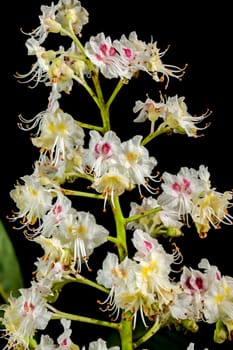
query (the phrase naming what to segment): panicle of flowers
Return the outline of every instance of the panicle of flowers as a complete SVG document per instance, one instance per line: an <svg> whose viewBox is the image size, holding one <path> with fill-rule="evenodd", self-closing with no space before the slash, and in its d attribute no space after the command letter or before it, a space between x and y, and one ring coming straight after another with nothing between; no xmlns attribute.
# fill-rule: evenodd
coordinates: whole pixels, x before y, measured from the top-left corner
<svg viewBox="0 0 233 350"><path fill-rule="evenodd" d="M91 36L89 41L82 45L77 35L81 33L82 27L89 22L88 12L82 7L80 1L75 1L71 4L66 1L59 1L57 5L52 4L51 9L47 6L41 6L42 15L40 17L40 25L30 33L26 33L30 36L26 43L29 55L35 55L37 58L37 63L33 65L32 70L25 74L17 73L17 78L22 79L28 78L25 82L36 80L35 87L40 81L50 85L54 85L61 91L71 91L72 87L72 79L77 80L87 88L85 81L85 76L89 76L100 71L104 77L108 79L117 78L129 80L139 71L144 71L151 75L157 81L163 81L165 76L169 83L169 76L181 79L187 67L181 68L171 65L164 64L161 59L165 54L167 50L161 53L156 42L150 44L138 39L137 33L134 31L130 33L128 38L123 34L119 40L112 40L110 36L106 37L103 32L99 33L95 36ZM61 46L59 51L49 50L45 50L41 45L46 39L50 32L69 36L73 41L71 46L67 51Z"/></svg>
<svg viewBox="0 0 233 350"><path fill-rule="evenodd" d="M36 61L29 72L24 74L16 73L17 78L35 88L40 82L50 89L48 103L44 110L29 118L19 115L19 128L23 131L30 131L31 144L39 149L39 157L34 163L31 175L23 175L9 193L16 207L8 218L17 230L22 230L26 238L40 246L44 255L36 258L31 287L19 289L19 296L10 296L7 304L0 307L3 313L0 320L4 327L3 336L7 343L3 350L23 349L28 350L81 349L71 338L73 321L106 327L118 333L116 344L110 345L102 338L81 345L82 350L106 349L113 350L126 350L139 348L164 327L198 332L200 322L215 324L213 341L220 343L233 338L233 278L224 275L204 257L196 269L184 265L183 255L175 239L185 234L184 228L195 229L201 238L205 238L210 230L232 224L232 191L219 192L211 185L208 167L202 164L198 169L183 167L175 174L156 171L159 166L157 159L146 146L160 135L176 133L190 137L196 137L210 125L198 126L212 113L208 110L200 116L190 114L184 96L163 96L160 91L160 101L155 101L147 95L145 101L137 100L131 112L139 114L132 121L138 123L150 121L150 129L146 136L139 133L126 139L118 132L111 128L111 107L120 90L130 81L145 73L156 83L162 84L164 89L168 89L170 78L182 79L187 65L182 68L162 62L167 50L161 51L156 40L149 43L139 39L136 30L117 39L113 39L101 32L82 43L82 30L89 20L89 13L78 0L58 0L57 4L41 7L40 24L31 32L22 32L27 35L26 46L29 56L34 56ZM95 311L103 311L104 320L71 313L56 308L56 301L67 283L82 284L104 294L97 301ZM79 120L63 109L62 96L72 94L74 85L85 90L100 112L93 125ZM70 39L70 46L47 49L43 45L50 33L59 34L60 39ZM64 330L56 339L45 333L48 323L59 319ZM106 99L102 87L102 78L116 80L116 85ZM88 211L82 210L83 200L101 203L102 213L97 219L97 205L88 204ZM96 268L96 253L101 246L101 268ZM127 195L136 189L136 199L127 201ZM135 334L138 324L142 326L141 335ZM194 343L189 343L187 350L194 349ZM163 246L164 238L168 244Z"/></svg>

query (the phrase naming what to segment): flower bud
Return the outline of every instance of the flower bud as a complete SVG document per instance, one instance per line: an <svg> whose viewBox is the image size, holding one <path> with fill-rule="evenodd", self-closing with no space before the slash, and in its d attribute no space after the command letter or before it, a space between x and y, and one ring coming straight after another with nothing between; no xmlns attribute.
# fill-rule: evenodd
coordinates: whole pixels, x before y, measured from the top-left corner
<svg viewBox="0 0 233 350"><path fill-rule="evenodd" d="M219 321L216 322L216 327L214 333L214 341L219 344L223 343L226 339L227 341L227 336L228 334L227 329L223 322L219 320Z"/></svg>
<svg viewBox="0 0 233 350"><path fill-rule="evenodd" d="M58 33L60 32L62 27L61 24L54 20L50 18L46 18L44 21L48 28L47 29L48 32L54 33Z"/></svg>

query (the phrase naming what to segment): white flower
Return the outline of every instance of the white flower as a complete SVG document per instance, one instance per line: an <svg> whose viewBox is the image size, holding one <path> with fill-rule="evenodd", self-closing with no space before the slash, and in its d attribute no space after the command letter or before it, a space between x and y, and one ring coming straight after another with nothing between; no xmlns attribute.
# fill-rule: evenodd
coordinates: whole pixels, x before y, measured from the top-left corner
<svg viewBox="0 0 233 350"><path fill-rule="evenodd" d="M147 62L146 63L147 72L152 75L154 80L158 82L158 81L163 82L166 77L167 81L165 88L167 88L167 87L169 83L169 78L172 77L179 79L181 79L185 73L186 65L183 69L177 66L169 64L164 64L161 59L165 54L167 51L169 47L165 50L161 52L159 48L157 46L157 42L154 42L147 45L147 50L146 52L149 58Z"/></svg>
<svg viewBox="0 0 233 350"><path fill-rule="evenodd" d="M64 276L65 278L71 271L72 273L76 272L75 267L74 268L75 263L73 260L73 251L70 251L66 245L59 239L55 238L56 237L47 238L42 235L40 235L36 237L35 236L34 241L39 244L44 251L44 255L35 262L37 269L35 272L36 277L39 285L51 286L54 281L62 280Z"/></svg>
<svg viewBox="0 0 233 350"><path fill-rule="evenodd" d="M124 170L126 170L122 167L118 166L117 168L112 168L106 172L100 177L96 177L93 182L91 186L93 188L98 192L103 194L104 200L104 212L106 208L106 203L109 198L110 198L112 206L115 207L114 198L114 196L120 196L126 190L131 190L129 179L127 175Z"/></svg>
<svg viewBox="0 0 233 350"><path fill-rule="evenodd" d="M119 138L114 131L107 131L103 136L98 132L93 129L90 133L89 147L84 156L84 163L88 169L88 172L93 173L95 178L97 178L101 176L112 167L116 166L118 157L121 150L121 142Z"/></svg>
<svg viewBox="0 0 233 350"><path fill-rule="evenodd" d="M200 123L212 113L208 111L200 116L193 116L188 112L186 103L184 101L185 97L178 97L176 94L175 96L167 98L166 105L166 113L164 116L164 120L167 125L176 133L186 134L190 137L196 137L199 130L204 130L210 125L208 124L201 128L196 125Z"/></svg>
<svg viewBox="0 0 233 350"><path fill-rule="evenodd" d="M48 335L46 335L42 334L40 338L40 342L39 344L36 348L36 350L56 350L57 348L57 347L54 343L53 339Z"/></svg>
<svg viewBox="0 0 233 350"><path fill-rule="evenodd" d="M84 261L89 270L88 262L88 258L93 252L95 248L106 242L109 232L102 225L98 225L94 216L90 213L81 211L77 211L73 208L68 212L58 226L58 230L56 232L56 238L58 238L64 246L70 249L73 254L73 258L77 265L78 271L81 271L81 265Z"/></svg>
<svg viewBox="0 0 233 350"><path fill-rule="evenodd" d="M193 199L197 193L200 193L200 182L198 178L198 172L193 169L190 169L186 167L182 167L177 175L173 175L165 171L162 176L163 182L161 185L163 191L157 198L158 202L163 208L167 208L177 210L179 216L187 219L187 214L191 213L193 206Z"/></svg>
<svg viewBox="0 0 233 350"><path fill-rule="evenodd" d="M187 348L187 350L194 350L194 346L195 344L194 343L190 343ZM208 348L204 348L203 350L208 350Z"/></svg>
<svg viewBox="0 0 233 350"><path fill-rule="evenodd" d="M55 21L56 6L52 3L51 6L47 6L43 5L41 7L42 15L39 16L40 21L40 25L33 30L33 31L29 33L23 32L25 34L29 35L36 40L41 44L45 41L50 31L55 32L59 32L60 28L59 24L56 24Z"/></svg>
<svg viewBox="0 0 233 350"><path fill-rule="evenodd" d="M151 121L151 133L154 132L154 127L155 123L158 119L159 118L163 118L164 114L166 111L166 104L163 102L156 102L150 98L148 97L145 102L140 101L140 100L136 101L133 111L135 113L139 112L139 115L134 120L134 122L143 122L147 120Z"/></svg>
<svg viewBox="0 0 233 350"><path fill-rule="evenodd" d="M163 175L163 182L161 186L164 191L157 197L158 204L165 208L176 210L179 216L188 223L188 214L192 219L200 236L201 237L205 237L211 226L217 228L223 223L231 225L233 217L228 213L228 209L232 206L232 191L226 191L223 193L218 192L213 188L211 188L210 179L210 175L207 168L202 165L196 170L191 168L183 167L181 168L177 175L172 175L166 172Z"/></svg>
<svg viewBox="0 0 233 350"><path fill-rule="evenodd" d="M33 145L41 148L44 153L48 152L50 157L53 160L55 167L60 158L62 160L69 156L69 155L75 147L82 146L84 141L84 132L82 128L75 123L75 121L71 115L62 111L61 109L57 109L56 112L52 113L46 112L40 122L38 131L36 137L32 137L32 141Z"/></svg>
<svg viewBox="0 0 233 350"><path fill-rule="evenodd" d="M100 338L97 339L97 340L90 343L88 347L88 350L120 350L120 347L119 346L107 347L107 342ZM85 348L82 348L82 350L85 350Z"/></svg>
<svg viewBox="0 0 233 350"><path fill-rule="evenodd" d="M22 288L19 290L20 294L18 298L10 296L8 300L9 303L2 306L1 308L5 313L1 319L2 324L6 327L3 331L6 333L6 338L8 338L8 349L13 349L19 347L28 348L29 344L29 339L34 336L37 330L43 330L47 327L48 323L52 316L52 312L48 311L46 307L46 295L44 295L38 287L35 283L29 288Z"/></svg>
<svg viewBox="0 0 233 350"><path fill-rule="evenodd" d="M214 323L219 319L223 320L232 319L232 314L233 310L231 306L229 309L229 300L232 300L232 295L231 291L233 278L222 278L220 272L216 266L211 266L207 259L202 259L198 265L200 269L204 270L203 272L184 266L180 281L180 291L175 301L171 307L171 312L172 316L178 319L185 319L189 318L198 321L202 321L204 320L208 323Z"/></svg>
<svg viewBox="0 0 233 350"><path fill-rule="evenodd" d="M135 135L133 138L126 141L121 144L122 152L119 156L119 161L120 163L127 173L129 178L130 184L134 185L138 185L140 192L140 187L144 186L149 192L154 193L155 191L148 182L149 179L155 181L156 177L152 175L152 171L157 164L156 158L149 156L149 152L145 147L141 145L142 137L141 135Z"/></svg>
<svg viewBox="0 0 233 350"><path fill-rule="evenodd" d="M79 350L80 348L72 342L71 338L72 329L70 328L71 326L71 321L66 319L61 319L60 321L64 329L63 333L58 336L57 340L57 344L55 344L53 339L48 335L41 335L40 342L36 350L53 350L57 349L62 350L71 350L69 349L75 350Z"/></svg>
<svg viewBox="0 0 233 350"><path fill-rule="evenodd" d="M66 266L60 261L56 261L54 260L54 256L50 255L51 256L46 256L39 258L38 257L36 262L35 263L35 267L36 265L37 269L34 273L37 281L40 286L52 287L54 282L60 281L64 278L62 277L69 274L70 270L67 269L67 264ZM52 239L48 240L47 241L48 245ZM39 239L36 243L40 243Z"/></svg>
<svg viewBox="0 0 233 350"><path fill-rule="evenodd" d="M82 30L83 26L89 22L89 14L87 10L83 7L81 6L81 2L77 0L59 0L57 6L56 21L65 27L67 26L74 31L75 34L79 34Z"/></svg>
<svg viewBox="0 0 233 350"><path fill-rule="evenodd" d="M127 222L127 228L130 229L139 228L153 236L153 233L157 231L155 230L161 226L170 227L176 227L180 228L183 224L179 219L177 211L169 209L168 208L164 209L158 205L158 203L156 199L150 196L151 197L143 197L142 202L140 205L135 202L130 202L131 211L130 209L129 217L136 215L142 214L152 209L158 208L158 211L152 214L144 216L134 221Z"/></svg>
<svg viewBox="0 0 233 350"><path fill-rule="evenodd" d="M10 190L10 195L19 210L14 212L14 216L10 218L11 222L21 218L21 224L20 228L26 228L30 229L30 226L41 220L46 213L51 209L52 203L52 195L49 190L42 186L38 180L34 176L25 175L27 176L21 177L22 184L16 184L14 189Z"/></svg>
<svg viewBox="0 0 233 350"><path fill-rule="evenodd" d="M126 68L125 70L124 62L119 54L114 47L111 39L109 36L105 38L105 33L100 33L96 36L91 36L90 40L85 45L85 49L87 57L91 60L94 65L98 68L105 78L111 79L125 76Z"/></svg>
<svg viewBox="0 0 233 350"><path fill-rule="evenodd" d="M124 35L121 36L120 40L114 40L113 45L117 52L118 52L124 63L125 69L124 78L131 79L134 74L141 70L146 71L145 65L145 61L147 61L148 57L146 53L146 43L140 40L138 40L137 35L135 31L130 33L128 38Z"/></svg>
<svg viewBox="0 0 233 350"><path fill-rule="evenodd" d="M193 202L194 204L191 212L191 216L194 223L200 236L205 238L207 233L211 227L219 228L222 223L230 225L232 224L233 217L229 214L228 210L232 205L232 191L226 191L223 193L211 189L202 192L195 198Z"/></svg>
<svg viewBox="0 0 233 350"><path fill-rule="evenodd" d="M50 62L55 58L56 54L53 50L45 51L47 50L43 47L39 45L41 44L35 39L31 38L26 41L26 46L28 50L28 55L35 55L37 58L37 62L34 64L29 72L24 74L17 73L16 76L17 78L22 79L22 83L27 83L35 81L34 85L31 86L31 88L35 88L40 82L46 82L49 80L48 77L48 73L50 65Z"/></svg>
<svg viewBox="0 0 233 350"><path fill-rule="evenodd" d="M136 230L132 240L134 245L138 250L133 259L126 257L123 261L119 263L116 254L108 253L103 263L103 268L97 272L97 282L103 284L105 287L110 289L109 295L102 304L107 304L105 311L111 311L112 315L118 317L120 309L126 311L131 311L133 314L133 323L135 328L138 313L139 311L145 326L147 325L144 316L152 317L156 317L158 310L162 310L165 305L169 305L173 299L176 287L170 280L169 275L171 269L171 264L176 260L175 256L166 253L163 248L156 239L152 239L149 235L140 230Z"/></svg>
<svg viewBox="0 0 233 350"><path fill-rule="evenodd" d="M118 257L116 254L108 252L107 255L104 260L102 266L103 267L102 270L98 270L96 279L97 283L101 284L106 287L106 288L111 289L112 286L114 286L114 276L116 276L118 270L119 262Z"/></svg>
<svg viewBox="0 0 233 350"><path fill-rule="evenodd" d="M72 205L72 201L68 198L59 192L58 191L56 200L53 204L50 210L43 216L43 220L41 224L36 231L36 232L40 233L45 237L51 237L55 236L59 229L59 225L61 225L63 220L65 220L66 215L70 213Z"/></svg>

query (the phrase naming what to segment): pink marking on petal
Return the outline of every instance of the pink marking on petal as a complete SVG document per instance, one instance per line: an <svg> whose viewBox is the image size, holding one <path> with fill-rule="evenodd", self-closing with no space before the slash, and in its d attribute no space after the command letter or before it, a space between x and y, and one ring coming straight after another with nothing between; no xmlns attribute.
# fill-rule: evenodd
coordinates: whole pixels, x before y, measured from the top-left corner
<svg viewBox="0 0 233 350"><path fill-rule="evenodd" d="M190 282L190 279L192 278L188 277L185 282L185 286L189 289L192 290L193 288Z"/></svg>
<svg viewBox="0 0 233 350"><path fill-rule="evenodd" d="M176 191L176 192L180 192L181 191L181 187L180 184L179 184L176 182L172 184L172 189Z"/></svg>
<svg viewBox="0 0 233 350"><path fill-rule="evenodd" d="M146 247L147 251L150 251L153 247L152 243L148 241L144 241L144 243Z"/></svg>
<svg viewBox="0 0 233 350"><path fill-rule="evenodd" d="M104 142L101 148L101 150L104 155L108 154L111 149L111 145L109 143L105 142L105 144Z"/></svg>
<svg viewBox="0 0 233 350"><path fill-rule="evenodd" d="M35 305L31 304L33 303L28 303L26 300L23 306L24 311L27 313L34 310L35 309Z"/></svg>
<svg viewBox="0 0 233 350"><path fill-rule="evenodd" d="M97 60L102 61L103 61L103 57L101 55L97 54L95 55L97 59Z"/></svg>
<svg viewBox="0 0 233 350"><path fill-rule="evenodd" d="M55 205L52 210L53 214L56 216L62 212L62 206L60 205Z"/></svg>
<svg viewBox="0 0 233 350"><path fill-rule="evenodd" d="M62 346L66 346L68 343L66 337L61 343L60 345Z"/></svg>
<svg viewBox="0 0 233 350"><path fill-rule="evenodd" d="M202 290L203 288L203 282L202 278L198 277L197 277L195 281L195 283L199 290Z"/></svg>
<svg viewBox="0 0 233 350"><path fill-rule="evenodd" d="M184 184L186 189L190 187L190 181L184 178L183 181Z"/></svg>
<svg viewBox="0 0 233 350"><path fill-rule="evenodd" d="M109 50L109 54L110 56L114 56L116 53L115 49L113 48L115 47L111 47Z"/></svg>
<svg viewBox="0 0 233 350"><path fill-rule="evenodd" d="M123 50L125 55L127 58L131 58L132 56L132 50L128 48L124 48Z"/></svg>
<svg viewBox="0 0 233 350"><path fill-rule="evenodd" d="M97 155L101 154L100 153L99 148L99 144L97 144L99 143L95 144L94 150Z"/></svg>
<svg viewBox="0 0 233 350"><path fill-rule="evenodd" d="M190 181L184 178L183 180L185 192L188 192L186 193L191 194L191 192L190 185L191 185Z"/></svg>
<svg viewBox="0 0 233 350"><path fill-rule="evenodd" d="M216 279L220 281L221 279L221 275L218 271L216 274Z"/></svg>
<svg viewBox="0 0 233 350"><path fill-rule="evenodd" d="M106 44L102 44L100 47L100 50L103 54L105 57L107 54L107 45Z"/></svg>

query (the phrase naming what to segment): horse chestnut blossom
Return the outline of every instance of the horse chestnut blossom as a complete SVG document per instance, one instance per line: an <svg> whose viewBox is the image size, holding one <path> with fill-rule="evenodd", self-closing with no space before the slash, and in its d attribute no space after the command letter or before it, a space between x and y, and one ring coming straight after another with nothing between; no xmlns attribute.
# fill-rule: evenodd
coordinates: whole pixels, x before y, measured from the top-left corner
<svg viewBox="0 0 233 350"><path fill-rule="evenodd" d="M38 287L36 283L32 283L31 287L27 288L23 288L19 290L21 296L17 297L9 297L9 302L7 305L3 305L1 308L4 312L4 322L6 335L8 338L8 345L3 349L16 349L21 347L26 349L30 347L29 346L31 339L35 334L37 330L44 330L47 326L50 319L51 319L52 313L46 306L46 298L47 294L50 290L46 290L45 288L42 290Z"/></svg>
<svg viewBox="0 0 233 350"><path fill-rule="evenodd" d="M207 166L201 165L198 170L182 167L176 176L165 172L163 175L163 182L161 185L163 191L157 198L158 202L163 208L167 208L175 210L178 212L180 217L188 223L190 216L195 225L198 233L201 237L205 237L211 227L211 226L217 228L223 223L228 224L232 224L233 216L229 213L229 209L232 205L232 191L225 191L223 194L215 190L217 189L211 187L210 176Z"/></svg>
<svg viewBox="0 0 233 350"><path fill-rule="evenodd" d="M185 68L180 68L173 65L163 64L161 58L165 53L167 51L161 52L157 46L157 42L148 44L138 39L137 33L134 31L129 34L128 40L125 35L121 36L120 40L116 40L112 41L110 37L105 38L104 32L91 37L89 42L86 43L85 48L87 55L105 77L109 79L121 77L119 78L131 79L134 75L136 73L141 70L146 72L151 75L155 81L163 81L166 76L169 83L169 76L181 78L185 72Z"/></svg>
<svg viewBox="0 0 233 350"><path fill-rule="evenodd" d="M137 250L132 260L127 257L119 263L116 255L109 252L103 263L103 269L98 271L97 278L97 282L104 285L106 288L110 288L111 292L105 302L109 310L112 314L116 313L116 319L120 313L119 309L132 312L134 320L134 327L136 326L137 314L139 312L146 327L145 315L153 320L157 320L157 314L163 310L172 302L176 287L172 282L169 277L171 270L171 265L176 262L178 257L176 253L172 255L165 252L163 248L156 239L150 238L152 237L139 229L136 229L132 241Z"/></svg>
<svg viewBox="0 0 233 350"><path fill-rule="evenodd" d="M203 258L198 265L199 269L204 270L203 272L199 270L195 270L191 268L184 267L180 280L180 293L177 294L177 298L171 308L171 313L173 317L181 319L189 318L198 321L203 320L207 323L211 324L221 322L225 327L227 331L231 333L233 324L232 319L233 310L232 301L233 295L232 291L233 283L233 278L229 276L222 276L221 273L216 266L211 266L208 260Z"/></svg>
<svg viewBox="0 0 233 350"><path fill-rule="evenodd" d="M11 190L10 195L14 201L19 211L15 211L13 215L9 220L15 221L19 219L21 220L21 228L30 228L30 226L41 220L44 214L51 208L52 204L52 199L53 197L51 192L45 190L45 189L38 180L38 179L32 176L26 175L21 178L21 183L16 184L14 189Z"/></svg>
<svg viewBox="0 0 233 350"><path fill-rule="evenodd" d="M165 208L166 210L159 205L157 200L151 196L149 197L143 197L141 204L135 202L131 202L130 205L131 209L129 213L129 217L133 216L138 215L139 218L135 220L128 223L126 228L133 230L138 228L150 234L152 237L157 234L166 235L174 235L178 236L182 234L182 230L181 229L184 224L178 215L177 211ZM140 217L140 215L149 210L153 210L152 214L145 216ZM156 209L157 207L157 212L152 209Z"/></svg>
<svg viewBox="0 0 233 350"><path fill-rule="evenodd" d="M36 257L29 287L20 288L15 295L7 295L6 303L1 306L2 339L6 342L2 350L97 350L148 350L157 348L158 338L162 348L164 339L161 330L180 333L184 349L194 350L195 342L185 341L185 334L198 332L201 321L213 328L213 343L233 342L233 277L224 274L204 256L196 268L188 266L179 243L188 230L194 230L204 240L211 231L233 223L232 204L232 190L219 191L210 183L211 176L207 166L202 163L198 168L182 166L176 174L165 171L161 172L158 153L161 148L153 145L161 134L172 136L177 133L181 137L196 138L203 135L209 124L200 125L211 113L209 109L201 115L191 114L183 96L168 96L170 79L181 81L188 65L180 67L164 61L168 49L161 50L154 38L149 42L141 40L136 30L114 39L102 31L85 39L82 30L89 22L89 13L78 0L59 0L51 5L42 5L38 26L30 32L21 31L28 37L25 44L29 57L36 60L27 73L16 73L17 79L34 89L40 84L49 91L47 105L32 117L26 117L20 114L18 125L21 131L30 133L31 145L38 149L38 158L33 162L31 174L23 174L9 193L10 198L15 206L8 218L14 229L22 233L29 242L39 247L41 255ZM137 125L149 122L149 130L143 127L132 135L133 128L126 129L125 103L121 108L118 131L111 108L119 92L138 78L140 73L143 85L143 75L158 87L160 99L154 100L148 92L146 98L140 97L134 102L132 110L137 116L127 114L127 118ZM94 338L87 328L91 325L107 329L109 334L105 339L100 336ZM89 99L87 103L81 96L69 103L65 103L78 90L84 90ZM93 308L93 315L81 312L77 301ZM51 43L56 36L60 42L56 49ZM93 291L94 303L89 301L89 290ZM79 330L80 322L86 325L87 331ZM68 299L72 306L70 310L63 305ZM90 99L95 108L89 111ZM83 103L86 116L81 116ZM69 286L62 299L65 285ZM107 80L107 90L103 85Z"/></svg>
<svg viewBox="0 0 233 350"><path fill-rule="evenodd" d="M152 174L153 169L157 164L157 160L153 157L149 156L149 152L145 147L141 145L142 135L136 135L131 139L127 141L121 142L118 136L113 131L107 131L103 137L97 131L90 131L90 137L89 148L86 153L86 165L89 171L93 173L94 180L92 186L98 192L102 192L106 200L109 195L111 199L116 194L120 195L126 190L132 190L137 184L140 194L141 192L141 186L145 187L149 191L153 190L148 181L149 180L156 181L157 176Z"/></svg>
<svg viewBox="0 0 233 350"><path fill-rule="evenodd" d="M160 102L156 102L148 97L145 102L140 101L136 101L133 111L140 114L133 121L138 123L146 121L147 119L151 122L151 126L150 133L152 134L155 130L155 123L160 117L163 121L158 130L163 130L163 127L167 133L170 130L175 133L186 134L190 137L194 137L198 136L197 131L206 129L210 125L208 124L202 127L198 127L197 124L201 123L205 119L210 116L212 112L207 110L205 113L199 116L193 116L188 112L186 103L184 102L185 96L179 97L177 95L172 97L162 98Z"/></svg>

